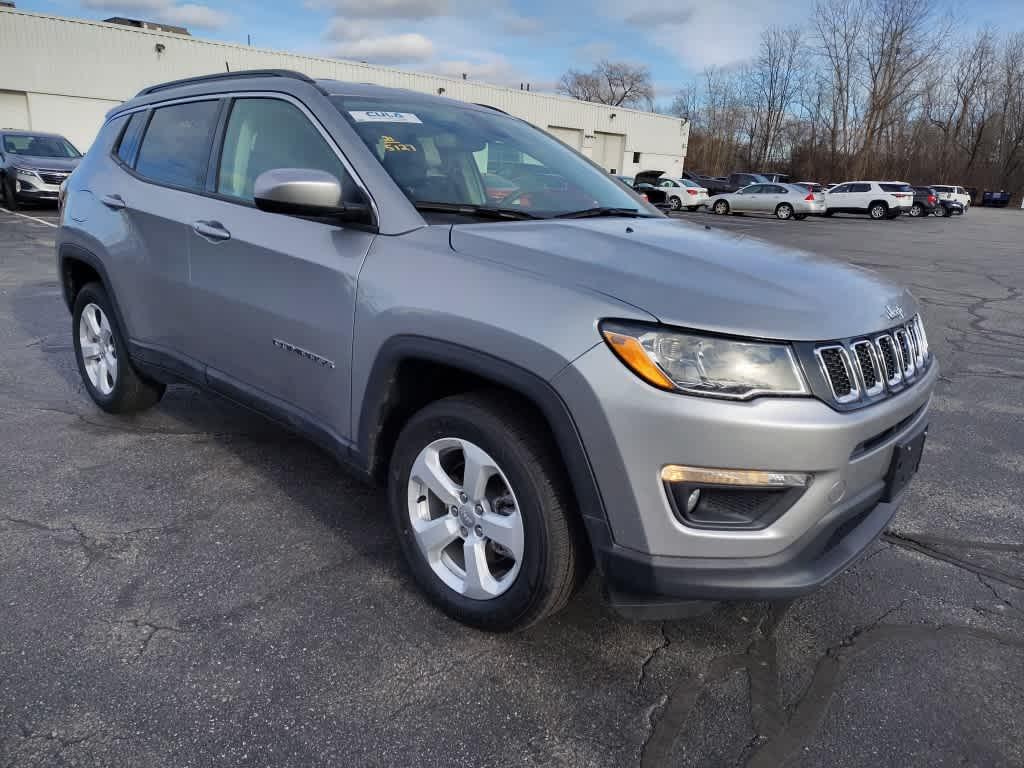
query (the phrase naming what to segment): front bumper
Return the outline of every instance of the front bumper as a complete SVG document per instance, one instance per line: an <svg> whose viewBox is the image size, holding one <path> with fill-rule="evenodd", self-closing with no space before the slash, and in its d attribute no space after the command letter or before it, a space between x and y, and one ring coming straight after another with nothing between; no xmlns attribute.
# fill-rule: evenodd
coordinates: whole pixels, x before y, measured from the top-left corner
<svg viewBox="0 0 1024 768"><path fill-rule="evenodd" d="M19 178L15 180L15 195L19 200L34 201L40 200L53 201L57 201L59 194L60 186L48 184L40 180L26 181Z"/></svg>
<svg viewBox="0 0 1024 768"><path fill-rule="evenodd" d="M596 558L610 587L618 591L693 599L784 597L811 591L847 566L883 530L899 503L882 501L886 475L892 462L894 445L926 427L929 401L939 370L935 359L913 386L869 407L841 414L815 398L762 398L740 403L657 391L628 372L602 344L580 358L552 381L574 414L604 501L606 519L591 517L586 520ZM795 503L769 525L757 530L702 529L683 524L674 512L659 474L666 464L708 467L812 473L812 482Z"/></svg>

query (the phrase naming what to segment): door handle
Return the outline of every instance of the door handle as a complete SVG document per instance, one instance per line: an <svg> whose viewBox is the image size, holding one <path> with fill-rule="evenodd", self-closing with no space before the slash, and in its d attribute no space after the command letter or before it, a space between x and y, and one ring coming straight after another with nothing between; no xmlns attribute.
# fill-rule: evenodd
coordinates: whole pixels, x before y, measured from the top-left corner
<svg viewBox="0 0 1024 768"><path fill-rule="evenodd" d="M101 197L101 202L108 207L115 210L120 210L126 208L126 202L119 194L109 194Z"/></svg>
<svg viewBox="0 0 1024 768"><path fill-rule="evenodd" d="M210 241L217 242L228 240L231 236L230 232L218 222L214 221L198 221L193 223L193 230L200 236Z"/></svg>

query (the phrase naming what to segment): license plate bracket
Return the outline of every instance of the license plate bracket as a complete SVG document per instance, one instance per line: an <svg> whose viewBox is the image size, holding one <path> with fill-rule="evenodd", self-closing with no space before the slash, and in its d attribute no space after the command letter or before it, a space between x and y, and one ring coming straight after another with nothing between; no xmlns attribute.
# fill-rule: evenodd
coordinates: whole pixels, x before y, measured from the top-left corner
<svg viewBox="0 0 1024 768"><path fill-rule="evenodd" d="M891 463L886 478L886 484L882 500L889 503L902 492L916 473L919 467L927 434L927 427L923 427L914 435L895 444Z"/></svg>

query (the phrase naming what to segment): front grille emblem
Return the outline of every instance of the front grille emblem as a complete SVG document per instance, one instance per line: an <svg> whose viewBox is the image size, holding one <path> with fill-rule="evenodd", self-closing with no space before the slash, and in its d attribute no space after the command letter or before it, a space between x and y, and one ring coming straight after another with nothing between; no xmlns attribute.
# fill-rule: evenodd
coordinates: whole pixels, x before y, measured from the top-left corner
<svg viewBox="0 0 1024 768"><path fill-rule="evenodd" d="M899 305L887 305L885 307L885 311L889 320L899 320L904 318L904 309Z"/></svg>

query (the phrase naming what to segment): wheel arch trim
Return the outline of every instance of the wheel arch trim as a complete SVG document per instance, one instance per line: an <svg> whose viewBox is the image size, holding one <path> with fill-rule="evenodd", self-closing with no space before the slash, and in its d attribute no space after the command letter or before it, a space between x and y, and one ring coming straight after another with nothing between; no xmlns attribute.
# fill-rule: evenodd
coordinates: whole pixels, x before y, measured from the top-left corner
<svg viewBox="0 0 1024 768"><path fill-rule="evenodd" d="M371 368L359 414L355 449L369 472L374 475L386 457L382 456L378 445L382 427L389 412L399 404L393 399L399 390L398 372L402 363L412 361L437 364L464 370L478 377L515 392L537 408L546 421L568 474L580 513L585 518L597 518L603 522L607 520L598 484L581 436L567 404L548 381L524 368L481 351L443 340L409 334L394 336L381 346Z"/></svg>

